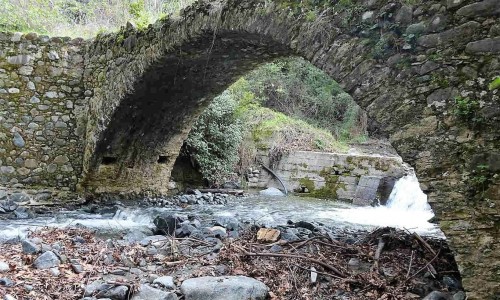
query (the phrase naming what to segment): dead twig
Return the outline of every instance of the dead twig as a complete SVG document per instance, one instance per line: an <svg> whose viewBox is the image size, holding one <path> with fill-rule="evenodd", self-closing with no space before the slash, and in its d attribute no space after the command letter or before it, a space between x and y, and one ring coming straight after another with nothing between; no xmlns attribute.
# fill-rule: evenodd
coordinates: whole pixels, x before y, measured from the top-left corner
<svg viewBox="0 0 500 300"><path fill-rule="evenodd" d="M274 257L280 257L293 258L304 259L317 264L333 272L342 278L345 278L346 276L345 274L336 268L328 264L318 260L305 256L288 254L270 253L255 253L249 252L244 249L240 247L238 247L243 254L243 255L248 256Z"/></svg>
<svg viewBox="0 0 500 300"><path fill-rule="evenodd" d="M405 278L408 279L411 269L412 263L414 252L414 250L412 250L410 258L409 266Z"/></svg>
<svg viewBox="0 0 500 300"><path fill-rule="evenodd" d="M428 250L431 254L436 255L436 253L426 241L417 233L413 233L413 235L424 247L424 248Z"/></svg>
<svg viewBox="0 0 500 300"><path fill-rule="evenodd" d="M423 267L420 269L410 277L407 279L405 280L407 281L411 279L417 275L422 271L428 267L439 255L440 253L440 249L437 254Z"/></svg>
<svg viewBox="0 0 500 300"><path fill-rule="evenodd" d="M385 245L385 242L382 236L381 238L380 236L378 244L377 249L374 256L374 262L373 269L378 271L379 269L379 259Z"/></svg>

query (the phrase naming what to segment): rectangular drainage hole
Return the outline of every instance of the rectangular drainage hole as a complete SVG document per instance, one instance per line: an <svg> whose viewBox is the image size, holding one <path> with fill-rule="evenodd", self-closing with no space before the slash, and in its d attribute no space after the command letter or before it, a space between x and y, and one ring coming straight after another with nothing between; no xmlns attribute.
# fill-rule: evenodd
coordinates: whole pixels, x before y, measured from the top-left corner
<svg viewBox="0 0 500 300"><path fill-rule="evenodd" d="M168 160L168 157L166 156L159 156L158 160L157 162L161 164L166 164Z"/></svg>
<svg viewBox="0 0 500 300"><path fill-rule="evenodd" d="M117 158L115 157L104 156L102 159L101 163L104 165L108 165L115 164L117 162Z"/></svg>

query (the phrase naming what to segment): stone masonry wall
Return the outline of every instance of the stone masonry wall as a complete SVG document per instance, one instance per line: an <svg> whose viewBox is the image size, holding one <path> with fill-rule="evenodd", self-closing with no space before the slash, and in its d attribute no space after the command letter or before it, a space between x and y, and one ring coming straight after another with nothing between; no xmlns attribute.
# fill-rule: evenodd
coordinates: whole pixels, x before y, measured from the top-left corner
<svg viewBox="0 0 500 300"><path fill-rule="evenodd" d="M325 198L339 199L351 202L355 200L356 204L368 205L375 200L376 192L380 188L379 192L383 191L383 182L387 182L389 193L395 181L406 174L406 169L400 157L384 157L373 155L357 155L337 153L328 153L304 151L293 151L282 158L274 171L282 180L289 191L306 192L311 196ZM261 167L255 167L247 174L249 188L263 188L271 186L278 188L282 188L278 181ZM363 192L372 192L361 184L370 179L375 182L374 193L361 198ZM266 165L269 159L267 153L263 153L257 157ZM383 201L387 200L388 194L384 192L380 200Z"/></svg>
<svg viewBox="0 0 500 300"><path fill-rule="evenodd" d="M74 191L81 173L83 148L86 105L82 82L83 66L82 39L73 40L40 36L32 33L23 35L19 33L12 34L0 33L0 185L12 189L40 189L55 188L65 191Z"/></svg>

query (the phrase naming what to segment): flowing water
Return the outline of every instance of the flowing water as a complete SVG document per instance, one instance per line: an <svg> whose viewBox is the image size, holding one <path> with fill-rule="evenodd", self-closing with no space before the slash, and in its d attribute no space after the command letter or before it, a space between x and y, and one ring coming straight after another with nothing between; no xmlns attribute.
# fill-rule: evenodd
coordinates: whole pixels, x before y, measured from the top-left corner
<svg viewBox="0 0 500 300"><path fill-rule="evenodd" d="M328 227L342 228L354 230L371 230L377 227L389 226L416 232L422 235L445 238L437 225L427 222L434 215L427 201L426 195L420 190L417 178L413 174L397 180L386 206L370 207L359 207L336 201L292 196L286 197L267 197L258 195L230 200L227 205L193 205L185 209L174 207L152 207L122 206L118 210L102 211L98 213L90 213L83 210L57 212L50 216L42 216L29 219L17 220L0 220L0 242L18 237L23 237L29 229L45 226L63 227L80 225L92 228L97 228L101 231L125 231L140 228L152 228L152 221L159 214L166 212L172 212L181 215L196 215L208 224L210 220L214 219L219 216L233 216L243 221L247 221L251 223L269 225L284 225L288 220L295 221L313 221L322 223Z"/></svg>

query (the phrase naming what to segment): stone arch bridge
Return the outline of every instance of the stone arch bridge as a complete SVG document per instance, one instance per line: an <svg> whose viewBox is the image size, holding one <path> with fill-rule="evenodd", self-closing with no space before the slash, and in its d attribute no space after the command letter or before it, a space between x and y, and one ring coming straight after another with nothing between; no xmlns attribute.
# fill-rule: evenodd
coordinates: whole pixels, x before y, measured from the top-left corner
<svg viewBox="0 0 500 300"><path fill-rule="evenodd" d="M500 73L500 2L496 0L432 0L428 1L378 0L320 1L318 6L297 6L295 1L225 0L199 2L184 10L179 17L161 20L145 29L137 29L129 24L117 33L100 35L90 40L45 37L34 34L0 33L0 181L10 189L73 191L92 193L163 193L167 191L170 172L181 145L195 119L209 102L241 76L261 64L281 56L299 55L327 73L344 87L376 123L402 157L414 167L444 230L455 250L469 299L498 299L500 276L499 222L500 192L500 92L494 80Z"/></svg>

